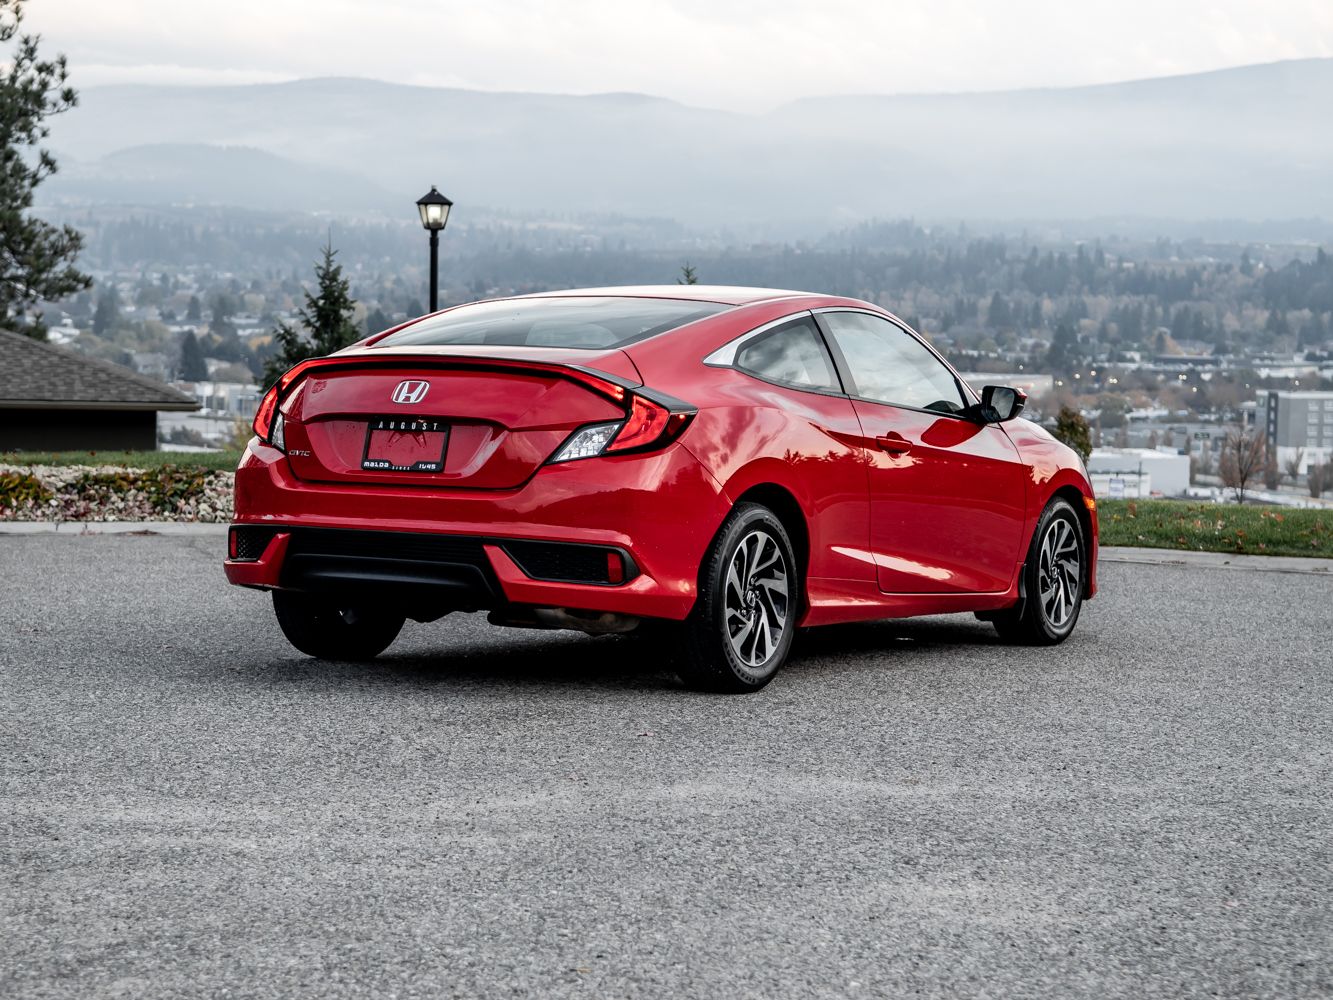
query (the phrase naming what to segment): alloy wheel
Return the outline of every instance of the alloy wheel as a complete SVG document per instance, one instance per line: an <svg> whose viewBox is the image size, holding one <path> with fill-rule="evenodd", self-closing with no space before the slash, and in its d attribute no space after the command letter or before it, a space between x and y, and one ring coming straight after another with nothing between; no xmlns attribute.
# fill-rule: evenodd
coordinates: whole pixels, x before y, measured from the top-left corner
<svg viewBox="0 0 1333 1000"><path fill-rule="evenodd" d="M1042 609L1050 626L1058 630L1063 629L1071 620L1077 609L1081 586L1081 565L1078 540L1074 527L1063 517L1057 517L1049 524L1041 545L1038 568L1038 587Z"/></svg>
<svg viewBox="0 0 1333 1000"><path fill-rule="evenodd" d="M756 529L744 536L733 552L726 574L724 595L725 625L732 648L738 659L749 668L760 669L773 657L786 629L789 613L788 568L784 554L776 539L765 530Z"/></svg>

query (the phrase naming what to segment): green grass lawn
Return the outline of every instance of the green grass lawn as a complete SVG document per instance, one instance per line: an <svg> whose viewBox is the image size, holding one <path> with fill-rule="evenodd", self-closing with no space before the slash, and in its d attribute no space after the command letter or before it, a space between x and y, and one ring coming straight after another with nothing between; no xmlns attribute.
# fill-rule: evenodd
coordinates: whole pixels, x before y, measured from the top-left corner
<svg viewBox="0 0 1333 1000"><path fill-rule="evenodd" d="M1185 550L1270 555L1333 557L1333 511L1260 505L1204 504L1169 501L1098 500L1100 544Z"/></svg>
<svg viewBox="0 0 1333 1000"><path fill-rule="evenodd" d="M97 451L37 452L23 451L19 452L0 452L0 464L21 466L34 465L72 466L77 465L106 465L133 468L157 468L165 465L212 470L234 471L242 453L238 451L205 452L137 451Z"/></svg>

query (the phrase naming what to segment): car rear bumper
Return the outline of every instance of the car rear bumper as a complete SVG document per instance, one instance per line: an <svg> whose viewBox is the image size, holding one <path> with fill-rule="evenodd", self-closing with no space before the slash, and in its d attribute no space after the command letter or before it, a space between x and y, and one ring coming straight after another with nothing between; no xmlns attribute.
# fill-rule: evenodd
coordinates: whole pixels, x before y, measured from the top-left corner
<svg viewBox="0 0 1333 1000"><path fill-rule="evenodd" d="M224 567L229 582L242 586L320 591L358 591L443 608L492 608L526 605L677 619L686 617L695 600L699 565L729 506L718 485L685 449L673 446L655 454L596 459L544 467L518 490L490 491L311 483L295 478L283 453L253 440L237 470L234 533L241 548L230 548Z"/></svg>

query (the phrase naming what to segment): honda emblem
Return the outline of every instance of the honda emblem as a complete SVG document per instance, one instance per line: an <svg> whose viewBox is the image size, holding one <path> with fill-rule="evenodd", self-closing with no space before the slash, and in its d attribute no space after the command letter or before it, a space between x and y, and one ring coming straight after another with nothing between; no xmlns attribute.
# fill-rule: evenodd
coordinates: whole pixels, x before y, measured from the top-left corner
<svg viewBox="0 0 1333 1000"><path fill-rule="evenodd" d="M407 380L399 383L392 394L392 402L406 404L413 404L421 402L425 398L430 386L430 382L422 380Z"/></svg>

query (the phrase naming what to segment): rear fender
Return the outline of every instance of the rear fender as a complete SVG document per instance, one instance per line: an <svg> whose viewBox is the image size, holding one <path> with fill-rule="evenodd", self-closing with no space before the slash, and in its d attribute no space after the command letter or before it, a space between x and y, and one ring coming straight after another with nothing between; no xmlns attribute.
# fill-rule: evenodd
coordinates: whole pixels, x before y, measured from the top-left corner
<svg viewBox="0 0 1333 1000"><path fill-rule="evenodd" d="M733 505L749 494L778 489L789 498L803 520L800 533L805 537L792 540L807 549L805 572L807 586L813 591L820 587L819 580L854 581L858 584L875 580L874 564L866 547L868 524L868 503L865 491L855 491L850 495L816 495L819 476L793 472L793 463L770 458L759 458L737 470L723 486L723 493ZM819 603L812 592L809 596L812 604Z"/></svg>

